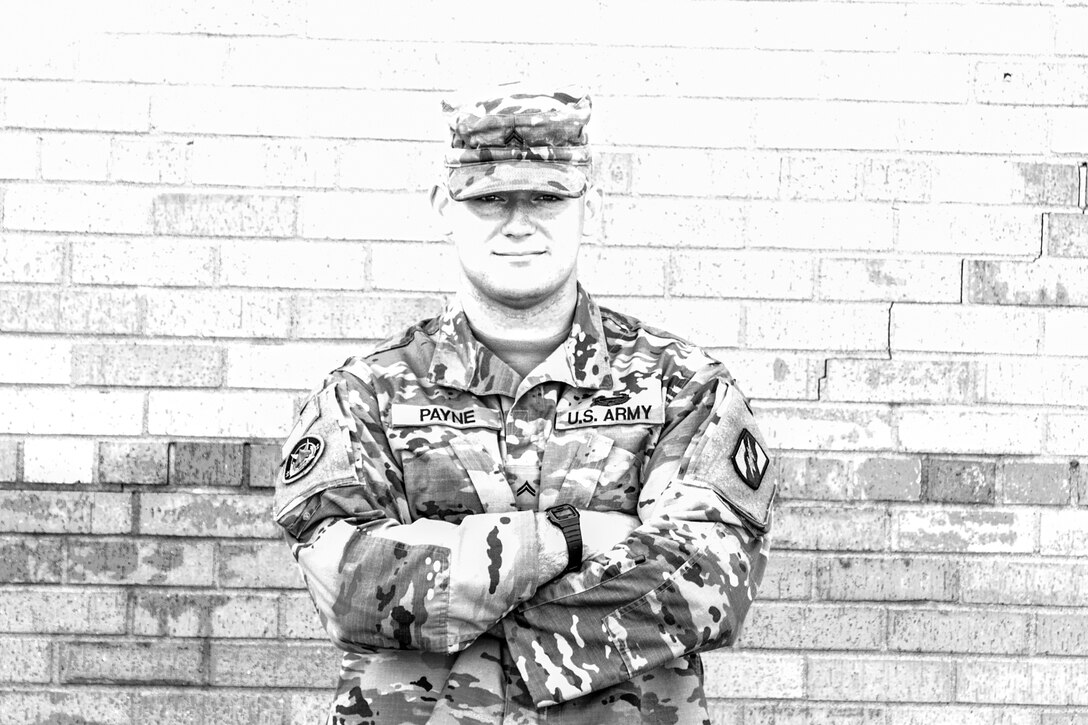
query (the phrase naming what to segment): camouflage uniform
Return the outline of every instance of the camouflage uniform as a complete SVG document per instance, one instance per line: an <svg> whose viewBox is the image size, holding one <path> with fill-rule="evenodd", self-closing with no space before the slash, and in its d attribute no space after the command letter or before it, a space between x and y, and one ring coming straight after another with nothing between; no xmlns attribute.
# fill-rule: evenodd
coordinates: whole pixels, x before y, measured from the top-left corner
<svg viewBox="0 0 1088 725"><path fill-rule="evenodd" d="M327 722L342 725L420 723L523 724L708 723L699 652L734 643L764 572L773 482L765 476L767 456L746 399L723 366L695 346L596 305L580 286L572 328L565 342L523 380L475 338L456 300L438 317L421 322L365 357L348 359L305 404L285 446L273 515L285 530L323 625L344 653L338 689ZM561 577L540 567L544 509L565 502L583 510L631 513L642 522L623 542Z"/></svg>

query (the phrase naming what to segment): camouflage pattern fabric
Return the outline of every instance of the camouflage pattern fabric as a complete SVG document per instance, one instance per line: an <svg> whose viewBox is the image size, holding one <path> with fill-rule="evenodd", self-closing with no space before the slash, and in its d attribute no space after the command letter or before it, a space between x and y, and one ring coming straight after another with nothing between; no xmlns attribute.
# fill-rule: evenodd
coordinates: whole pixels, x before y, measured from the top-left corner
<svg viewBox="0 0 1088 725"><path fill-rule="evenodd" d="M591 115L591 100L584 90L569 88L541 93L518 84L507 84L484 93L442 102L451 132L451 148L446 152L445 162L450 171L448 184L452 198L458 201L491 193L525 190L538 190L569 197L579 197L586 189L591 157L585 127Z"/></svg>
<svg viewBox="0 0 1088 725"><path fill-rule="evenodd" d="M698 653L734 643L765 571L773 490L763 441L744 397L721 364L682 340L596 305L582 288L568 339L523 380L475 339L458 303L331 373L302 411L285 447L273 514L286 533L320 618L334 643L345 651L339 683L326 723L341 725L409 723L514 724L709 723ZM579 570L563 575L542 556L543 510L558 503L637 517L637 527L615 548L584 560Z"/></svg>

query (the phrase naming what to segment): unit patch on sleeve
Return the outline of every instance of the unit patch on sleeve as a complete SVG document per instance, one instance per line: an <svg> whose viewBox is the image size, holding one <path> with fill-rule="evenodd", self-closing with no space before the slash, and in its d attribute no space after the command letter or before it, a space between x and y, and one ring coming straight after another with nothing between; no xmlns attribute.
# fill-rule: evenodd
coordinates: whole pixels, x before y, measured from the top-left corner
<svg viewBox="0 0 1088 725"><path fill-rule="evenodd" d="M769 460L766 454L755 438L747 429L743 429L739 437L732 457L734 466L741 479L753 490L758 490L766 471Z"/></svg>
<svg viewBox="0 0 1088 725"><path fill-rule="evenodd" d="M287 456L283 466L283 483L290 483L300 478L310 471L317 462L324 449L324 442L319 436L310 434L305 436L298 441Z"/></svg>

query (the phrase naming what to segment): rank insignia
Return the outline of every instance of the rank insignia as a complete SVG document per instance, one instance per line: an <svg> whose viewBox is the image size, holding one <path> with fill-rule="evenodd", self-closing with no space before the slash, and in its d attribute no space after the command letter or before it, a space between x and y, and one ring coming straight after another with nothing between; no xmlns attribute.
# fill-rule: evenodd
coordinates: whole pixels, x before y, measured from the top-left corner
<svg viewBox="0 0 1088 725"><path fill-rule="evenodd" d="M735 469L746 485L753 490L758 490L760 486L768 465L769 460L765 452L755 438L748 430L744 428L738 439L732 458Z"/></svg>
<svg viewBox="0 0 1088 725"><path fill-rule="evenodd" d="M323 452L324 444L321 438L315 435L307 435L298 441L293 448L284 463L283 470L283 477L284 483L291 483L300 478L310 471L316 463Z"/></svg>

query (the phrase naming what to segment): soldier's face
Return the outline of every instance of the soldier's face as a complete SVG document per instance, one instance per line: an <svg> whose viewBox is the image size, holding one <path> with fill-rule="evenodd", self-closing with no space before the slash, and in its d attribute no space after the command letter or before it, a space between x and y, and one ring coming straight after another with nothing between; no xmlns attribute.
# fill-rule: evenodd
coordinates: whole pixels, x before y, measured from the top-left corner
<svg viewBox="0 0 1088 725"><path fill-rule="evenodd" d="M568 198L537 191L522 191L495 193L458 202L450 199L443 189L438 194L446 198L436 205L445 223L447 233L454 243L466 278L480 294L501 304L513 307L527 307L541 302L565 287L574 285L578 250L583 236L588 233L586 222L596 218L596 195L590 192L580 198Z"/></svg>

